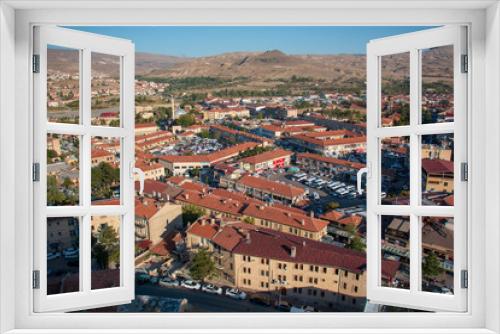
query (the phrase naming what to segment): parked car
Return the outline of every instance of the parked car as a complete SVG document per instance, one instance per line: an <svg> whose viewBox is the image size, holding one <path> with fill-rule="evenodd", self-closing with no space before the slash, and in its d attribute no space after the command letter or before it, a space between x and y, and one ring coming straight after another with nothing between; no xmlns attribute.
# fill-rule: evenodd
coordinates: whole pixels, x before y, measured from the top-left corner
<svg viewBox="0 0 500 334"><path fill-rule="evenodd" d="M246 299L247 296L245 292L239 290L239 289L236 288L226 289L225 295L235 299L239 299L242 300Z"/></svg>
<svg viewBox="0 0 500 334"><path fill-rule="evenodd" d="M198 282L191 280L186 280L181 282L181 286L182 286L188 289L194 290L198 290L201 288L201 284Z"/></svg>
<svg viewBox="0 0 500 334"><path fill-rule="evenodd" d="M215 294L222 295L223 291L221 287L218 287L212 284L206 284L202 286L202 291L209 293Z"/></svg>
<svg viewBox="0 0 500 334"><path fill-rule="evenodd" d="M47 253L47 260L53 260L61 257L61 253L59 252L49 252L51 253Z"/></svg>
<svg viewBox="0 0 500 334"><path fill-rule="evenodd" d="M291 308L291 306L288 302L284 301L281 301L280 303L276 305L276 309L281 312L290 312Z"/></svg>
<svg viewBox="0 0 500 334"><path fill-rule="evenodd" d="M303 306L292 306L290 310L290 312L298 313L305 312L317 312L317 311L314 307L305 305Z"/></svg>
<svg viewBox="0 0 500 334"><path fill-rule="evenodd" d="M63 255L66 259L77 258L79 255L79 249L75 248L67 248L63 250Z"/></svg>
<svg viewBox="0 0 500 334"><path fill-rule="evenodd" d="M179 281L170 277L162 277L158 282L159 285L165 287L176 287L180 285Z"/></svg>
<svg viewBox="0 0 500 334"><path fill-rule="evenodd" d="M272 304L271 300L267 297L262 296L258 295L254 295L248 300L253 303L264 306L272 306Z"/></svg>

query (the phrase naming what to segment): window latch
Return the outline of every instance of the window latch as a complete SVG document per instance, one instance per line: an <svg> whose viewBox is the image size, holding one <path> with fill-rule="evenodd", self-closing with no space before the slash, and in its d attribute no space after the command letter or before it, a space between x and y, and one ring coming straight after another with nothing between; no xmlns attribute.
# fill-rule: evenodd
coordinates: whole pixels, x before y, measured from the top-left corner
<svg viewBox="0 0 500 334"><path fill-rule="evenodd" d="M356 180L357 178L357 191L360 195L361 194L363 193L362 184L362 175L365 174L366 174L367 179L371 176L370 173L371 173L370 168L370 163L367 163L367 167L363 168L360 168L357 173Z"/></svg>

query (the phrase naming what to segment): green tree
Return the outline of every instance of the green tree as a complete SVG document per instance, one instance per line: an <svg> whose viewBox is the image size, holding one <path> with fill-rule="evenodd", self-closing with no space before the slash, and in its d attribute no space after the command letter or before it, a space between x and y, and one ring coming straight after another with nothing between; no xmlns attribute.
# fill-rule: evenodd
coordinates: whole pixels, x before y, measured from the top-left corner
<svg viewBox="0 0 500 334"><path fill-rule="evenodd" d="M120 170L111 166L109 163L101 162L100 164L92 168L91 173L91 183L92 193L93 199L97 199L110 198L112 195L112 186L116 185L120 180Z"/></svg>
<svg viewBox="0 0 500 334"><path fill-rule="evenodd" d="M331 210L334 210L340 207L340 204L338 202L332 201L327 204L327 208Z"/></svg>
<svg viewBox="0 0 500 334"><path fill-rule="evenodd" d="M430 254L426 256L422 264L422 268L423 276L427 278L433 278L439 275L443 272L443 270L440 265L439 259L438 258L433 251Z"/></svg>
<svg viewBox="0 0 500 334"><path fill-rule="evenodd" d="M189 267L190 275L194 279L203 281L208 278L215 273L215 264L210 254L206 250L202 249L197 252L193 258Z"/></svg>
<svg viewBox="0 0 500 334"><path fill-rule="evenodd" d="M196 121L195 117L192 113L188 113L188 114L181 115L180 117L175 120L176 125L181 125L179 126L187 127L192 125L196 123Z"/></svg>
<svg viewBox="0 0 500 334"><path fill-rule="evenodd" d="M105 269L109 268L113 265L119 266L120 253L119 238L117 233L115 229L111 226L106 225L102 225L98 230L96 235L92 241L92 253L93 257L96 261L99 268L101 269Z"/></svg>
<svg viewBox="0 0 500 334"><path fill-rule="evenodd" d="M345 229L350 235L350 239L348 245L346 246L347 248L363 252L365 251L366 246L362 240L359 236L354 225L350 224L348 224Z"/></svg>
<svg viewBox="0 0 500 334"><path fill-rule="evenodd" d="M255 223L255 219L252 217L247 216L247 218L246 216L243 220L243 222L254 225Z"/></svg>
<svg viewBox="0 0 500 334"><path fill-rule="evenodd" d="M48 163L54 162L53 161L54 159L58 157L58 155L56 151L52 150L48 149L50 150L47 150L47 159Z"/></svg>
<svg viewBox="0 0 500 334"><path fill-rule="evenodd" d="M206 215L206 210L200 207L193 205L190 204L185 206L182 209L182 216L184 224L194 223L197 219L205 215Z"/></svg>
<svg viewBox="0 0 500 334"><path fill-rule="evenodd" d="M205 129L204 129L199 132L201 133L198 133L198 136L202 138L210 138L211 136L209 131Z"/></svg>

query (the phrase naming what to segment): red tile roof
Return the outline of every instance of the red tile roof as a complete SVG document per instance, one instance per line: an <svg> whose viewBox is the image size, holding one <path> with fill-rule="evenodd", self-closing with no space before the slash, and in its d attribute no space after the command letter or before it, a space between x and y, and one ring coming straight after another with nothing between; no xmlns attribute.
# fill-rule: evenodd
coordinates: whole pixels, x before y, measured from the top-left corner
<svg viewBox="0 0 500 334"><path fill-rule="evenodd" d="M258 189L287 198L293 198L301 196L305 193L305 189L282 183L265 179L265 178L250 176L252 175L246 175L236 182L247 187Z"/></svg>
<svg viewBox="0 0 500 334"><path fill-rule="evenodd" d="M228 159L236 156L241 152L251 149L259 145L258 143L252 142L247 142L238 144L216 152L211 153L204 155L193 155L189 156L175 155L166 155L159 157L159 159L167 162L174 163L201 163L214 164Z"/></svg>
<svg viewBox="0 0 500 334"><path fill-rule="evenodd" d="M250 204L243 212L244 215L266 220L280 224L300 229L312 232L319 232L326 228L328 224L327 221L320 219L311 217L304 213L299 213L295 211L282 209L275 207L262 205Z"/></svg>
<svg viewBox="0 0 500 334"><path fill-rule="evenodd" d="M334 165L337 165L349 167L356 169L360 169L364 167L365 167L365 165L361 163L351 162L351 161L335 158L330 157L326 157L321 155L310 153L298 153L297 156L297 160L304 159L309 159L323 162Z"/></svg>
<svg viewBox="0 0 500 334"><path fill-rule="evenodd" d="M451 161L442 160L438 159L422 159L422 167L426 172L428 174L442 174L444 173L449 174L453 174L454 168L454 163Z"/></svg>
<svg viewBox="0 0 500 334"><path fill-rule="evenodd" d="M294 153L293 152L281 149L274 149L276 150L269 151L259 154L241 159L240 162L252 164L255 164L265 162L272 160L274 160L285 157L290 156Z"/></svg>

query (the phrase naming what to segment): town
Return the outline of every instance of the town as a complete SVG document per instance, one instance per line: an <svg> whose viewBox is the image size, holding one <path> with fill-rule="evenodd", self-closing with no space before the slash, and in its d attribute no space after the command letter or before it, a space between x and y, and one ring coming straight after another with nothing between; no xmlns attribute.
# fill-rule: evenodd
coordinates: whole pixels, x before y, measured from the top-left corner
<svg viewBox="0 0 500 334"><path fill-rule="evenodd" d="M366 166L366 96L361 92L332 91L304 94L238 95L173 89L169 82L136 78L135 166L145 172L144 193L135 197L135 216L136 294L142 296L131 305L111 308L115 311L268 312L339 312L364 311L366 304L366 194L356 191L357 171ZM47 136L47 205L77 205L81 200L79 179L80 139L77 135L53 135ZM422 222L423 290L453 294L453 218L425 217ZM79 222L75 217L61 217L48 220L48 248L49 294L73 291L78 285ZM422 200L423 205L453 205L453 134L421 136ZM409 289L409 248L410 218L405 216L381 216L382 285ZM119 286L120 217L92 216L92 289ZM121 141L116 138L92 137L91 144L92 205L120 204ZM406 137L392 137L381 140L382 167L381 203L403 206L409 203L409 160L410 140ZM49 71L48 114L51 122L79 123L79 75L54 69ZM120 82L116 76L95 75L92 79L92 125L120 127ZM409 96L406 87L391 80L383 96L381 125L388 126L408 124ZM428 123L453 121L453 95L448 89L432 86L424 91L423 116ZM165 301L181 300L173 306Z"/></svg>

